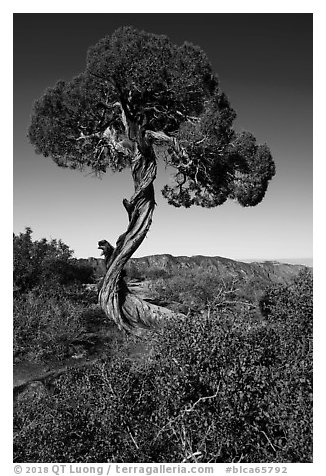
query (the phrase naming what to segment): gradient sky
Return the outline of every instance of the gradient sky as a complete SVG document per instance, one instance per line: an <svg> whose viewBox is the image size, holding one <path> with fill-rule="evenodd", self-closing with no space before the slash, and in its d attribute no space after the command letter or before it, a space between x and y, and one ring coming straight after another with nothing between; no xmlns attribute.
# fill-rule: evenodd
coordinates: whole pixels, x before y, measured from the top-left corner
<svg viewBox="0 0 326 476"><path fill-rule="evenodd" d="M186 40L199 45L206 51L220 79L221 85L238 114L235 128L252 132L260 143L266 142L270 147L276 164L276 174L262 203L254 208L244 208L230 201L219 207L209 210L196 207L189 209L177 209L168 205L159 191L170 178L161 165L156 182L156 198L157 204L151 229L135 256L162 253L177 255L217 255L237 259L312 258L312 14L109 14L14 14L14 232L19 233L28 225L34 230L34 238L60 238L74 250L77 257L100 256L96 241L105 238L114 244L118 236L127 228L127 217L121 203L124 197L131 197L133 189L128 170L120 174L108 173L100 180L79 172L59 168L49 159L36 155L26 136L33 101L40 97L47 86L52 86L59 79L69 80L84 69L87 48L122 25L131 25L155 33L166 34L175 42L179 44Z"/></svg>

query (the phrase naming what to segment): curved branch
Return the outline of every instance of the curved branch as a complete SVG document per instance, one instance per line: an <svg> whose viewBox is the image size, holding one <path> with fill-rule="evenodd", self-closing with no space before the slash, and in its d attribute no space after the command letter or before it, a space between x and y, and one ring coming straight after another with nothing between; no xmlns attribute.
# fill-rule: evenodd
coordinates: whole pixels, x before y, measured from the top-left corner
<svg viewBox="0 0 326 476"><path fill-rule="evenodd" d="M162 131L157 131L147 130L145 135L147 140L154 146L167 149L167 154L170 160L167 159L165 154L165 160L167 164L177 168L181 168L176 164L182 164L182 168L188 167L192 162L192 161L184 147L180 143L175 137L167 135Z"/></svg>
<svg viewBox="0 0 326 476"><path fill-rule="evenodd" d="M172 148L175 153L187 156L186 152L180 145L180 144L177 139L171 136L169 136L162 131L157 131L147 130L146 133L146 137L148 140L156 145L161 146L168 146Z"/></svg>

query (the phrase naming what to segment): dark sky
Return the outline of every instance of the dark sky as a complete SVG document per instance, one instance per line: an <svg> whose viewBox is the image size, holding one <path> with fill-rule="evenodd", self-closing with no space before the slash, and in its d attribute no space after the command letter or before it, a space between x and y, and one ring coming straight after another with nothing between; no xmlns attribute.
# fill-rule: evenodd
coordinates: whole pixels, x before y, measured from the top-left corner
<svg viewBox="0 0 326 476"><path fill-rule="evenodd" d="M18 233L29 225L34 231L34 238L48 237L61 238L76 251L76 256L98 256L97 241L105 237L113 243L126 227L127 219L121 204L122 198L132 195L132 186L128 173L109 175L100 180L79 173L58 168L51 160L36 155L26 137L31 109L34 100L41 96L45 88L60 79L70 79L84 69L87 48L122 25L131 25L155 33L165 34L178 44L186 40L199 45L206 51L220 79L222 89L226 92L238 114L236 129L251 131L261 143L266 142L271 148L276 165L277 172L262 203L256 207L245 209L232 202L210 210L198 208L176 209L168 205L161 196L160 189L169 178L161 166L156 185L157 206L151 230L136 256L158 253L218 255L238 259L304 258L312 255L312 14L211 14L14 14L14 232Z"/></svg>

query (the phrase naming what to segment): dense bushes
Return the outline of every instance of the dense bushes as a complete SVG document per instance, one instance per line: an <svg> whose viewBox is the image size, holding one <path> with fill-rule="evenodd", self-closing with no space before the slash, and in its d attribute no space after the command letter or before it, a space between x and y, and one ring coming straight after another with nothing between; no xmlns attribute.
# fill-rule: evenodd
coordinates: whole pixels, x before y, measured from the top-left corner
<svg viewBox="0 0 326 476"><path fill-rule="evenodd" d="M260 307L263 315L268 319L288 325L294 322L300 325L300 332L307 333L312 333L313 295L313 278L311 269L307 268L298 275L290 286L282 285L274 286L267 290L260 301Z"/></svg>
<svg viewBox="0 0 326 476"><path fill-rule="evenodd" d="M162 278L156 281L156 291L161 299L177 299L192 310L186 319L168 322L161 334L150 334L140 339L118 336L112 357L104 353L102 359L87 367L72 370L56 379L50 390L40 387L33 397L24 392L18 397L15 415L14 460L21 462L202 462L310 462L312 458L312 273L306 270L289 286L272 286L265 294L260 304L263 316L260 320L254 319L244 307L233 305L242 298L231 283L223 282L209 273L201 275L201 280L195 275ZM14 299L14 350L18 358L41 362L69 357L72 346L89 327L92 315L97 320L97 312L91 297L81 288L59 284L65 282L60 271L48 287L41 286L35 272L37 268L46 277L47 259L54 260L54 249L59 249L58 257L69 263L69 250L60 242L52 243L50 253L45 242L32 243L29 230L15 240L20 261L16 266L16 284L20 290ZM32 250L38 258L33 265Z"/></svg>
<svg viewBox="0 0 326 476"><path fill-rule="evenodd" d="M46 361L52 358L61 359L69 356L72 344L85 330L85 324L83 318L83 313L86 307L82 304L73 303L61 290L57 289L51 294L47 291L40 291L39 293L31 292L14 300L14 355L16 361L23 359L28 361L39 362Z"/></svg>
<svg viewBox="0 0 326 476"><path fill-rule="evenodd" d="M167 325L162 334L151 338L148 344L149 350L142 360L131 360L128 349L134 344L132 337L126 340L125 347L119 350L111 362L98 363L88 370L76 370L58 379L56 392L50 397L41 395L36 408L21 400L16 417L17 435L15 441L16 461L41 462L103 462L107 461L128 462L310 462L312 457L312 394L311 353L305 351L311 336L311 326L307 326L298 343L298 334L289 332L284 322L280 322L277 312L271 309L269 321L250 323L240 315L225 309L213 312L208 316L201 313ZM302 316L312 305L307 296L305 309L299 307L289 316L288 327L295 330L304 319L311 321L311 314ZM295 294L306 288L308 275L297 280L291 291Z"/></svg>
<svg viewBox="0 0 326 476"><path fill-rule="evenodd" d="M76 260L72 258L73 252L69 247L60 240L55 240L47 241L45 238L38 241L32 241L32 229L26 228L25 232L13 236L14 273L13 273L14 289L20 293L28 291L39 286L43 286L66 285L72 283L88 283L93 282L93 269L85 264L81 264Z"/></svg>
<svg viewBox="0 0 326 476"><path fill-rule="evenodd" d="M92 268L84 264L80 265L72 257L73 253L68 246L60 240L48 240L33 241L31 228L26 228L25 232L13 236L14 266L14 307L13 311L14 337L14 349L15 362L22 360L33 362L42 362L51 359L59 360L69 356L73 342L85 331L85 310L97 301L96 292L87 291L81 287L81 283L93 281Z"/></svg>

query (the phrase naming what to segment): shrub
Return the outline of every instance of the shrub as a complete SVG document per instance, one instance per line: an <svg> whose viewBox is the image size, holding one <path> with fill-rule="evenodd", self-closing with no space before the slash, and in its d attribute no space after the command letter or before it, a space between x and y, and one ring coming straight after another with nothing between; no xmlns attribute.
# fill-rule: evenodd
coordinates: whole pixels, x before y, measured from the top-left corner
<svg viewBox="0 0 326 476"><path fill-rule="evenodd" d="M286 286L275 286L266 291L260 302L260 306L262 313L265 317L274 327L278 327L283 338L283 346L288 347L288 352L290 356L298 358L307 353L312 353L313 313L313 280L312 271L307 268L298 275L294 280L292 285Z"/></svg>
<svg viewBox="0 0 326 476"><path fill-rule="evenodd" d="M72 258L73 252L69 247L60 240L53 239L49 242L44 238L38 241L32 241L32 229L26 228L25 233L21 233L13 236L14 271L13 276L15 290L21 293L29 291L38 286L52 286L56 284L65 285L72 283L82 283L93 282L93 270L91 266L84 263L82 264Z"/></svg>
<svg viewBox="0 0 326 476"><path fill-rule="evenodd" d="M310 462L312 439L311 406L311 354L291 355L293 337L281 326L264 323L249 324L241 317L225 309L208 315L196 315L167 325L161 335L157 335L148 342L150 350L142 360L132 361L129 350L135 343L135 338L128 338L110 362L96 363L89 370L78 369L58 379L56 392L49 397L41 396L36 407L21 400L16 416L15 461L31 462L155 462ZM285 338L289 340L290 346L283 346Z"/></svg>
<svg viewBox="0 0 326 476"><path fill-rule="evenodd" d="M32 291L20 297L14 299L14 311L13 315L14 339L13 337L15 359L19 360L23 359L28 361L41 362L54 358L59 360L69 356L70 347L74 340L78 338L85 330L85 324L83 316L85 305L74 303L67 297L64 291L56 288L51 291L47 290Z"/></svg>
<svg viewBox="0 0 326 476"><path fill-rule="evenodd" d="M208 271L204 271L200 273L193 271L184 271L176 276L164 277L153 282L151 286L153 291L159 298L168 302L175 301L185 306L187 310L199 311L209 307L213 307L221 304L226 301L234 303L237 296L235 290L235 284L232 279L227 280L223 280L217 275Z"/></svg>

